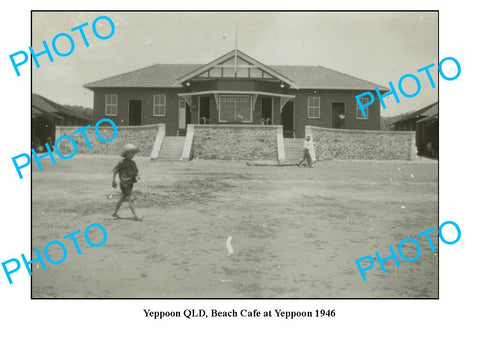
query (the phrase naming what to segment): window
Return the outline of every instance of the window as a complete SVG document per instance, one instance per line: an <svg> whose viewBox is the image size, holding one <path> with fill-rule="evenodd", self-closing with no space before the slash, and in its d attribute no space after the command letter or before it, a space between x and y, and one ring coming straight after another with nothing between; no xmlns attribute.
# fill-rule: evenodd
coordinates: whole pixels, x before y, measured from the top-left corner
<svg viewBox="0 0 480 340"><path fill-rule="evenodd" d="M308 97L308 118L320 118L320 97Z"/></svg>
<svg viewBox="0 0 480 340"><path fill-rule="evenodd" d="M165 116L166 114L166 96L164 95L154 95L153 106L153 116Z"/></svg>
<svg viewBox="0 0 480 340"><path fill-rule="evenodd" d="M359 119L368 119L368 106L363 108L366 115L366 117L364 117L363 113L362 115L362 111L358 104L357 100L356 103L356 118ZM363 105L367 104L368 100L367 98L360 98L360 100Z"/></svg>
<svg viewBox="0 0 480 340"><path fill-rule="evenodd" d="M219 95L219 122L252 122L252 96L232 95Z"/></svg>
<svg viewBox="0 0 480 340"><path fill-rule="evenodd" d="M106 94L105 97L105 115L108 116L116 116L117 114L117 95L115 94Z"/></svg>

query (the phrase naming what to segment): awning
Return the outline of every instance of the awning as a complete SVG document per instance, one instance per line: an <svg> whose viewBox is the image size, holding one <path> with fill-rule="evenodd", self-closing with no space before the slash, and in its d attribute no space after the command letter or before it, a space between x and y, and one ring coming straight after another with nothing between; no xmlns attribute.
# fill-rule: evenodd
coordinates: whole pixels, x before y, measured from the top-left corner
<svg viewBox="0 0 480 340"><path fill-rule="evenodd" d="M253 96L253 105L254 107L259 94L260 95L267 96L280 97L280 112L286 103L290 100L296 97L293 95L274 93L258 91L237 91L215 90L210 91L191 92L185 93L179 93L178 96L183 98L187 102L190 107L192 106L192 96L207 95L213 94L215 98L217 110L219 106L218 96L224 94L228 94L235 95L233 94L245 95L245 94Z"/></svg>

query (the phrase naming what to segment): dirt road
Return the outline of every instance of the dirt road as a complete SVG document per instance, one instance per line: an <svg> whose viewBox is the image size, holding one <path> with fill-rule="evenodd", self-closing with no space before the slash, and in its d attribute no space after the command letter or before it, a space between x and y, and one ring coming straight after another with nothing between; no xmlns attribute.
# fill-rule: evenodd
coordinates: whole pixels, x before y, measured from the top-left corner
<svg viewBox="0 0 480 340"><path fill-rule="evenodd" d="M152 162L147 158L135 157L142 178L134 188L139 213L146 216L143 222L110 218L120 190L111 188L111 170L120 157L96 156L76 156L52 166L46 165L43 171L33 170L33 245L42 251L45 244L77 230L83 230L77 237L83 255L78 255L71 241L64 240L68 253L67 259L59 266L48 263L46 271L34 265L32 297L136 297L267 298L290 297L438 297L438 253L430 252L426 239L417 238L422 248L422 255L417 261L409 263L401 261L398 269L391 260L386 263L387 273L383 273L378 265L366 273L367 283L362 280L355 263L356 259L378 252L385 257L389 255L388 246L397 247L399 242L431 227L438 227L438 162L331 161L320 163L313 169L269 166L249 167L243 162L198 161L188 162ZM107 229L108 241L100 248L88 247L82 232L92 223L100 223ZM58 260L62 255L60 248L53 245L49 251L51 257ZM125 204L119 212L122 217L132 216ZM416 250L407 246L403 249L407 256L414 257ZM90 237L94 240L102 235L92 229ZM438 249L436 231L432 236Z"/></svg>

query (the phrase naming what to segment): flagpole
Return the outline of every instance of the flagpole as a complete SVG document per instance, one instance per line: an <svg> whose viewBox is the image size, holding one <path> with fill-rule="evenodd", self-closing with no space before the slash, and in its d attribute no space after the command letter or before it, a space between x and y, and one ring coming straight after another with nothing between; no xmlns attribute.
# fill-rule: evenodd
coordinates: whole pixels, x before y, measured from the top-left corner
<svg viewBox="0 0 480 340"><path fill-rule="evenodd" d="M235 51L234 49L235 53L235 66L234 73L236 78L237 72L237 23L235 26Z"/></svg>

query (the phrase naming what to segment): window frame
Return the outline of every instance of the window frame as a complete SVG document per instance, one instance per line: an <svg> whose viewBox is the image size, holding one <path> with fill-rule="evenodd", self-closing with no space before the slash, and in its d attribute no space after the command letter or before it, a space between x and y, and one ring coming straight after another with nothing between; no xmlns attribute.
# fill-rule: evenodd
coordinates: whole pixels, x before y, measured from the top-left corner
<svg viewBox="0 0 480 340"><path fill-rule="evenodd" d="M366 117L364 117L360 108L357 100L355 100L356 104L356 119L359 120L368 120L369 118L369 107L364 107L365 113L366 113ZM365 103L369 100L366 98L361 97L360 100L362 104L367 104ZM362 101L365 100L365 102Z"/></svg>
<svg viewBox="0 0 480 340"><path fill-rule="evenodd" d="M252 95L237 95L233 94L231 95L219 95L219 100L218 98L219 103L218 114L218 121L221 123L238 123L237 121L233 121L223 120L221 119L222 103L222 99L226 97L237 97L235 98L242 97L248 97L250 100L250 120L244 120L239 123L254 123L253 122L253 100ZM235 117L236 115L236 100L235 102Z"/></svg>
<svg viewBox="0 0 480 340"><path fill-rule="evenodd" d="M321 101L320 96L308 96L307 99L307 119L320 119L321 113ZM318 116L316 116L310 115L310 109L315 110L313 109L318 109ZM318 99L318 106L316 105L310 105L310 99Z"/></svg>
<svg viewBox="0 0 480 340"><path fill-rule="evenodd" d="M158 117L165 117L166 115L166 95L164 94L154 94L153 97L153 110L152 112L153 116ZM162 105L160 98L159 101L157 105L155 98L157 97L159 98L163 97L163 103ZM159 109L159 113L157 114L156 115L155 108L158 107ZM163 109L163 115L162 112L162 107Z"/></svg>
<svg viewBox="0 0 480 340"><path fill-rule="evenodd" d="M105 116L117 116L118 112L118 95L116 94L105 94ZM110 113L108 113L108 107L115 108L115 112L114 114ZM111 99L109 104L108 98L115 98L115 103L111 102L113 101Z"/></svg>

